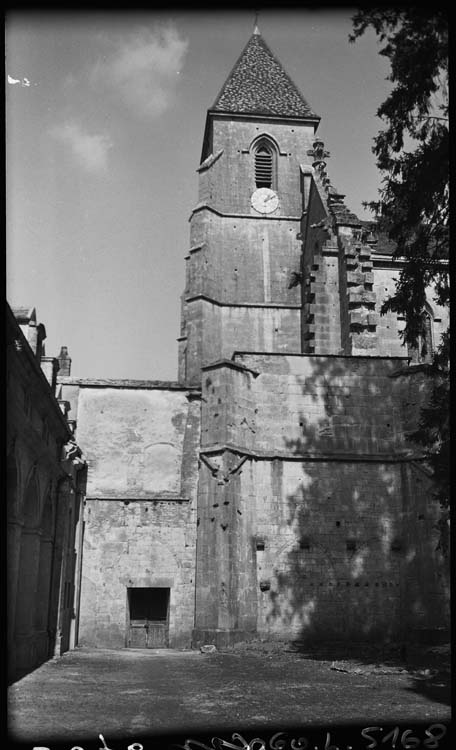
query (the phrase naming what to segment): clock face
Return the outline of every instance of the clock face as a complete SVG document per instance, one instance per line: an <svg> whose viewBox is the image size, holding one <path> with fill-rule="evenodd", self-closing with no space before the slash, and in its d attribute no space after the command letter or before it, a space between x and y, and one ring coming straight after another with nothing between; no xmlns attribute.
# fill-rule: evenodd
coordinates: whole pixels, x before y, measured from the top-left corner
<svg viewBox="0 0 456 750"><path fill-rule="evenodd" d="M279 204L278 196L274 191L268 188L258 188L252 195L251 200L251 204L254 209L260 213L264 214L268 214L276 210Z"/></svg>

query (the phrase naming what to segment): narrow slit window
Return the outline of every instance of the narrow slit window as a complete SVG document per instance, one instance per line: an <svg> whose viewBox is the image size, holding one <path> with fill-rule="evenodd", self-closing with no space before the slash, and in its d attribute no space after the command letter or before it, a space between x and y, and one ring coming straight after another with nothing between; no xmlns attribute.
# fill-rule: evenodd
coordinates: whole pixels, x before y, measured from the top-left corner
<svg viewBox="0 0 456 750"><path fill-rule="evenodd" d="M432 325L432 321L431 317L428 313L425 318L425 326L424 339L422 347L422 355L425 361L432 362L433 354L433 348Z"/></svg>
<svg viewBox="0 0 456 750"><path fill-rule="evenodd" d="M411 362L415 364L432 362L434 350L433 345L433 330L432 332L433 321L430 313L426 311L424 322L424 336L419 335L416 347L408 346L408 355Z"/></svg>

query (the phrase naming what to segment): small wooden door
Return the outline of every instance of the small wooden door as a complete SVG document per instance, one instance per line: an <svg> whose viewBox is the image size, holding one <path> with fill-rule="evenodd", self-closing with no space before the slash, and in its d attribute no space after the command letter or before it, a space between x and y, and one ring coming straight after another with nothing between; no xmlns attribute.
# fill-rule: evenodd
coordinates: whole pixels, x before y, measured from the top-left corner
<svg viewBox="0 0 456 750"><path fill-rule="evenodd" d="M169 588L138 588L128 588L129 620L127 638L127 646L133 648L168 648L169 612Z"/></svg>

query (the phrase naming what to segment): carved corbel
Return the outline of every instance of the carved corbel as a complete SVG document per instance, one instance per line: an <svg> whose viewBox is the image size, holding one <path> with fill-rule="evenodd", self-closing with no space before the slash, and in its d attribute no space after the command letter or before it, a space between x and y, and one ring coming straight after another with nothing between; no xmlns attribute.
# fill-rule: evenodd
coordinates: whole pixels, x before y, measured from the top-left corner
<svg viewBox="0 0 456 750"><path fill-rule="evenodd" d="M222 467L215 464L205 455L201 452L200 457L202 461L209 469L214 477L218 480L217 483L221 485L226 484L230 481L232 475L236 475L249 456L241 456L235 465L226 471L222 472Z"/></svg>
<svg viewBox="0 0 456 750"><path fill-rule="evenodd" d="M62 462L70 462L76 471L80 470L86 466L86 462L82 456L81 450L76 443L74 439L69 439L62 447Z"/></svg>

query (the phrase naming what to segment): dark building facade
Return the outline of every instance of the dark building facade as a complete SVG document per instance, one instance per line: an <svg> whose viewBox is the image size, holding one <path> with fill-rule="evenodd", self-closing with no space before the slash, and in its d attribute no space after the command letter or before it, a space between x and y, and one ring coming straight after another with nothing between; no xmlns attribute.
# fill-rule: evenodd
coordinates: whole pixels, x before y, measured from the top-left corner
<svg viewBox="0 0 456 750"><path fill-rule="evenodd" d="M23 676L52 656L59 655L74 645L77 637L76 603L77 599L77 566L81 528L79 521L85 470L80 450L75 444L71 425L66 418L67 404L56 397L56 375L60 365L57 359L44 356L45 328L37 323L35 309L12 309L7 307L7 576L8 610L7 616L9 679L13 681Z"/></svg>

